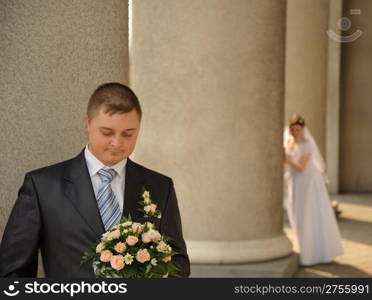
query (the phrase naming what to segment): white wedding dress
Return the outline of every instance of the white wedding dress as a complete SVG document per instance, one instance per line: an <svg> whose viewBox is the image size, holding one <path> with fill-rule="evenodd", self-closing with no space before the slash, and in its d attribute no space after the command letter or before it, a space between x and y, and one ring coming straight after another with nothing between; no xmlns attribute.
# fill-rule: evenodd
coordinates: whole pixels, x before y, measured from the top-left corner
<svg viewBox="0 0 372 300"><path fill-rule="evenodd" d="M290 149L286 148L286 153L291 160L297 160L304 154L310 154L310 159L302 172L297 171L289 166L289 173L287 185L287 212L290 223L298 239L300 251L300 265L311 265L330 262L336 257L343 254L343 249L340 234L336 220L330 201L323 176L316 159L320 154L315 142L306 141L305 143L296 144Z"/></svg>

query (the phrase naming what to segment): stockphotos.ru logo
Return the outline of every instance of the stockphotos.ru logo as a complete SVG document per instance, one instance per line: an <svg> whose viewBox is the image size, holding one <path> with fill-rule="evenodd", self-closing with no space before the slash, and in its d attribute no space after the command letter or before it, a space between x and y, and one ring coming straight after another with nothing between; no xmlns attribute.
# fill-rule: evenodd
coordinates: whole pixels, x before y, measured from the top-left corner
<svg viewBox="0 0 372 300"><path fill-rule="evenodd" d="M18 281L14 281L14 284L12 284L8 286L8 290L4 290L3 293L8 296L12 297L18 295L20 291L18 290L16 290L15 284L17 284L20 282Z"/></svg>
<svg viewBox="0 0 372 300"><path fill-rule="evenodd" d="M336 33L331 29L330 28L327 32L328 36L333 40L340 43L348 43L352 42L356 40L363 34L362 30L358 29L354 32L352 34L346 35L340 35ZM340 31L345 33L347 31L351 28L352 24L351 20L347 17L343 17L337 20L337 26ZM361 15L362 12L361 9L350 9L350 15Z"/></svg>

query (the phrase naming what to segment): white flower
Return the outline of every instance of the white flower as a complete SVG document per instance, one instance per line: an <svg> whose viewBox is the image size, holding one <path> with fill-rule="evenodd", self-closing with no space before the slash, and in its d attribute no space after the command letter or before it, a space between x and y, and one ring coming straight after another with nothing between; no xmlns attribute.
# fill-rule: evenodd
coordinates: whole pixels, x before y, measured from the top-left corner
<svg viewBox="0 0 372 300"><path fill-rule="evenodd" d="M132 221L128 221L124 223L119 224L122 225L120 226L127 227L132 225Z"/></svg>
<svg viewBox="0 0 372 300"><path fill-rule="evenodd" d="M128 252L124 257L125 264L129 265L132 264L133 260L134 257L130 254Z"/></svg>
<svg viewBox="0 0 372 300"><path fill-rule="evenodd" d="M122 232L127 233L128 233L128 229L126 229Z"/></svg>
<svg viewBox="0 0 372 300"><path fill-rule="evenodd" d="M151 259L150 263L152 264L150 265L156 266L157 265L157 261L156 258L152 258L154 259Z"/></svg>
<svg viewBox="0 0 372 300"><path fill-rule="evenodd" d="M157 247L155 248L160 252L165 253L169 253L173 250L172 249L168 244L163 241L160 241Z"/></svg>
<svg viewBox="0 0 372 300"><path fill-rule="evenodd" d="M102 234L101 240L104 241L106 241L110 233L111 232L104 232L106 233Z"/></svg>
<svg viewBox="0 0 372 300"><path fill-rule="evenodd" d="M154 224L150 222L146 222L147 227L151 229L155 228L154 227Z"/></svg>
<svg viewBox="0 0 372 300"><path fill-rule="evenodd" d="M161 235L158 231L154 229L151 229L147 232L150 234L152 241L157 242L161 239Z"/></svg>
<svg viewBox="0 0 372 300"><path fill-rule="evenodd" d="M144 207L145 212L148 213L151 209L151 205L148 205Z"/></svg>
<svg viewBox="0 0 372 300"><path fill-rule="evenodd" d="M145 199L149 199L150 197L150 192L146 190L142 193L144 194L141 196Z"/></svg>

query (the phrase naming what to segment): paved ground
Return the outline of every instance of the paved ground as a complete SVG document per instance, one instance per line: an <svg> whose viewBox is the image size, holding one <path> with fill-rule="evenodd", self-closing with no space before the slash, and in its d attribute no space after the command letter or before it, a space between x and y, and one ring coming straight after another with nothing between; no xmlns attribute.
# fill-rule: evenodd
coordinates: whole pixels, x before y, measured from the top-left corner
<svg viewBox="0 0 372 300"><path fill-rule="evenodd" d="M327 264L321 264L310 267L300 268L293 277L372 277L372 194L358 194L356 195L339 195L331 197L338 201L341 212L338 222L340 228L345 254L335 259L334 262ZM292 231L287 224L285 230L290 239L295 241ZM296 245L294 250L297 251Z"/></svg>

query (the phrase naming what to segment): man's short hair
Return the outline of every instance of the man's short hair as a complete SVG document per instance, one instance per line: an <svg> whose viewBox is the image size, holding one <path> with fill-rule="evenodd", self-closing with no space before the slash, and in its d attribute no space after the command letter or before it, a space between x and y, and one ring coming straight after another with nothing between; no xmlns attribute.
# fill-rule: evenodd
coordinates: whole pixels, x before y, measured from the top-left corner
<svg viewBox="0 0 372 300"><path fill-rule="evenodd" d="M91 118L103 107L105 113L109 113L111 115L117 113L128 113L134 109L137 113L140 120L142 116L142 112L140 104L138 99L134 92L128 87L122 84L115 82L111 82L100 85L93 93L90 98L87 109L87 114L88 118Z"/></svg>

